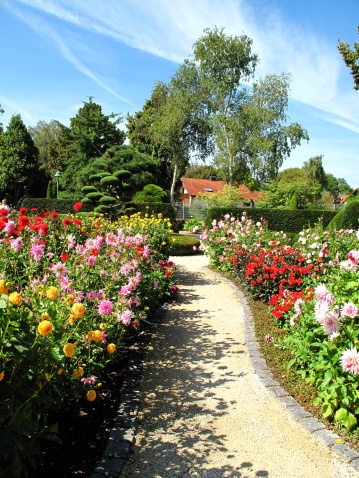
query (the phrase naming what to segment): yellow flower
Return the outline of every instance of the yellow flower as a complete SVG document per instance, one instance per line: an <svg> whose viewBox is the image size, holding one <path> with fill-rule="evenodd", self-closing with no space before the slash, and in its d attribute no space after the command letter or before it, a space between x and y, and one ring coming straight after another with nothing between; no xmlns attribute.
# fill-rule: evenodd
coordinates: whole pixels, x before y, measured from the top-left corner
<svg viewBox="0 0 359 478"><path fill-rule="evenodd" d="M0 280L0 294L7 294L8 292L9 284L4 281L5 280Z"/></svg>
<svg viewBox="0 0 359 478"><path fill-rule="evenodd" d="M80 377L84 375L84 369L81 367L79 367L73 371L73 374L75 378Z"/></svg>
<svg viewBox="0 0 359 478"><path fill-rule="evenodd" d="M63 348L63 351L66 357L70 357L70 358L74 355L75 351L74 345L71 343L66 343Z"/></svg>
<svg viewBox="0 0 359 478"><path fill-rule="evenodd" d="M106 330L107 328L107 324L105 323L101 323L99 327L101 331L102 330Z"/></svg>
<svg viewBox="0 0 359 478"><path fill-rule="evenodd" d="M91 341L93 340L93 332L91 331L90 330L87 334L87 338L90 342Z"/></svg>
<svg viewBox="0 0 359 478"><path fill-rule="evenodd" d="M85 311L85 307L80 303L74 303L71 310L71 314L76 318L80 318L84 315Z"/></svg>
<svg viewBox="0 0 359 478"><path fill-rule="evenodd" d="M96 391L93 390L89 390L86 395L87 400L91 402L95 400L96 398Z"/></svg>
<svg viewBox="0 0 359 478"><path fill-rule="evenodd" d="M54 300L55 299L58 297L59 293L57 288L53 286L51 286L47 289L46 294L46 296L50 299Z"/></svg>
<svg viewBox="0 0 359 478"><path fill-rule="evenodd" d="M49 334L52 330L52 326L51 322L47 320L44 320L38 324L38 330L39 334L44 336Z"/></svg>
<svg viewBox="0 0 359 478"><path fill-rule="evenodd" d="M4 377L5 373L3 372L1 372L0 375L0 381L2 381Z"/></svg>
<svg viewBox="0 0 359 478"><path fill-rule="evenodd" d="M102 338L102 334L100 330L97 330L93 331L92 341L93 339L95 342L99 342Z"/></svg>
<svg viewBox="0 0 359 478"><path fill-rule="evenodd" d="M112 354L113 353L116 351L116 345L114 343L110 343L109 345L108 343L107 349L108 353Z"/></svg>
<svg viewBox="0 0 359 478"><path fill-rule="evenodd" d="M70 294L67 296L67 300L73 303L75 298L74 297L72 294Z"/></svg>
<svg viewBox="0 0 359 478"><path fill-rule="evenodd" d="M69 321L71 324L75 322L76 318L73 314L70 314Z"/></svg>
<svg viewBox="0 0 359 478"><path fill-rule="evenodd" d="M103 386L102 383L98 383L97 387L98 386L100 388Z"/></svg>
<svg viewBox="0 0 359 478"><path fill-rule="evenodd" d="M49 314L47 312L43 312L41 315L41 318L44 320L49 320L50 318Z"/></svg>
<svg viewBox="0 0 359 478"><path fill-rule="evenodd" d="M20 305L21 301L21 297L19 293L17 292L13 292L9 295L8 299L9 301L10 302L18 306Z"/></svg>

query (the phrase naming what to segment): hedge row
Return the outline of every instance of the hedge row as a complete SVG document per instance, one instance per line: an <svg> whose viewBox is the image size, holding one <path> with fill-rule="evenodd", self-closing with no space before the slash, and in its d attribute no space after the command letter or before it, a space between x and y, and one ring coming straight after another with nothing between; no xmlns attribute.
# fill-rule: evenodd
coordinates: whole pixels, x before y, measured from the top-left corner
<svg viewBox="0 0 359 478"><path fill-rule="evenodd" d="M230 208L214 208L208 211L205 221L208 227L214 219L218 220L222 219L225 214L229 214L234 217L238 218L242 217L243 211L246 211L246 216L252 219L256 222L263 218L267 221L268 228L273 231L280 231L297 233L301 231L306 227L313 226L321 220L325 229L337 213L337 211L313 210L295 210L273 209L249 208Z"/></svg>

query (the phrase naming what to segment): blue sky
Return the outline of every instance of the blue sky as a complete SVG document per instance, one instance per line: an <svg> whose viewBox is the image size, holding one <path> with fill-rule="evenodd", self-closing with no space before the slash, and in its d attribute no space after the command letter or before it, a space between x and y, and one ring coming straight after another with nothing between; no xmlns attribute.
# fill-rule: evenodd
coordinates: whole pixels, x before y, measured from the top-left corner
<svg viewBox="0 0 359 478"><path fill-rule="evenodd" d="M142 109L157 80L168 81L183 60L191 53L194 41L201 36L205 28L223 27L228 35L247 35L253 39L253 51L259 55L260 63L256 71L256 80L269 73L291 73L291 90L288 114L292 122L298 122L309 131L310 141L295 149L282 168L299 167L311 157L322 154L325 172L344 178L353 187L359 187L359 91L353 90L353 80L337 49L338 39L346 41L352 46L359 38L356 30L359 23L359 0L235 0L0 0L0 104L6 112L0 119L5 128L13 114L20 114L26 126L34 126L39 120L50 121L54 118L67 125L84 101L92 96L95 102L101 104L105 114L119 113L124 117Z"/></svg>

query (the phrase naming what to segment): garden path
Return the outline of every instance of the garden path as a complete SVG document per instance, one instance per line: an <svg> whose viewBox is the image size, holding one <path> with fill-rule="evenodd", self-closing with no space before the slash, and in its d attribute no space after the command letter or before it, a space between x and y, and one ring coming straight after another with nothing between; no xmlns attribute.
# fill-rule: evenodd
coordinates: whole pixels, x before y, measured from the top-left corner
<svg viewBox="0 0 359 478"><path fill-rule="evenodd" d="M252 364L245 332L246 308L230 284L205 268L208 259L202 255L172 258L178 266L180 292L177 300L167 312L163 321L153 335L147 356L134 444L121 473L121 478L185 478L189 477L208 478L242 477L301 478L334 478L359 476L352 466L322 443L289 414L284 406L264 384Z"/></svg>

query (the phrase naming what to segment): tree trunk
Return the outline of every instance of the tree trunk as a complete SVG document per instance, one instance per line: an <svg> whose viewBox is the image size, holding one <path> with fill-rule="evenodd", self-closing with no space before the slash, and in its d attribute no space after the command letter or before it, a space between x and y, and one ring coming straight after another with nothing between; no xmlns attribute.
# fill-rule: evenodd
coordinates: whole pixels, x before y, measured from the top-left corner
<svg viewBox="0 0 359 478"><path fill-rule="evenodd" d="M172 182L170 192L170 198L172 206L174 207L175 199L174 201L175 191L175 185L177 178L177 165L175 162L173 173Z"/></svg>
<svg viewBox="0 0 359 478"><path fill-rule="evenodd" d="M228 133L227 132L226 125L224 125L224 129L226 144L227 151L228 157L228 185L231 186L232 186L233 178L233 158L231 152L229 137Z"/></svg>

